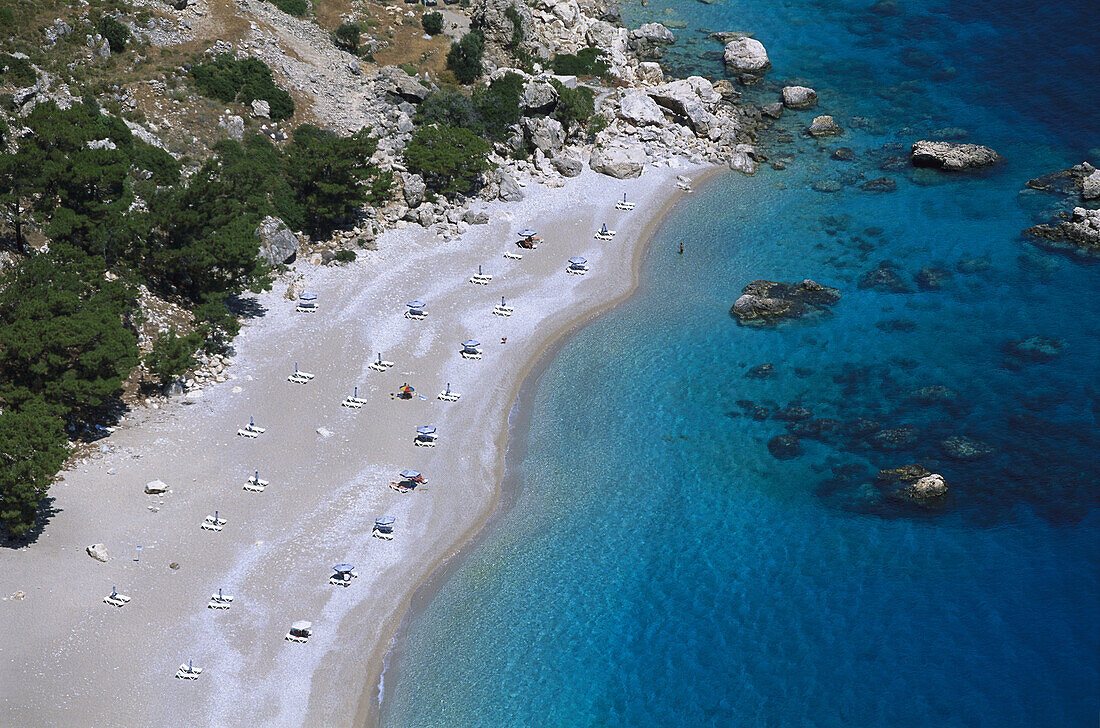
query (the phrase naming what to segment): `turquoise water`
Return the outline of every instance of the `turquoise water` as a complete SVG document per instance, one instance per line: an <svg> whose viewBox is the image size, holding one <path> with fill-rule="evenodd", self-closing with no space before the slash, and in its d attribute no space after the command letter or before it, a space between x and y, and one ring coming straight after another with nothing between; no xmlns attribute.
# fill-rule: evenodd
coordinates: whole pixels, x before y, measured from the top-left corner
<svg viewBox="0 0 1100 728"><path fill-rule="evenodd" d="M819 89L819 110L786 116L767 144L773 159L792 154L787 170L721 178L680 205L658 232L646 259L639 295L570 340L537 384L518 501L411 625L397 677L386 684L383 726L1092 726L1100 709L1100 512L1096 380L1097 267L1028 246L1018 233L1062 205L1057 198L1023 190L1026 179L1085 160L1100 137L1098 114L1066 90L1091 87L1100 58L1082 45L1042 50L1085 22L1089 5L1079 2L1050 7L1021 2L901 3L895 16L868 12L871 3L705 3L653 0L623 9L631 26L648 19L685 20L670 66L718 75L720 46L695 30L756 30L776 66L765 83L746 92L770 100L783 82L797 78ZM739 327L727 313L743 285L756 278L795 281L808 277L844 291L832 313L767 330ZM944 127L958 127L1004 154L1007 162L990 172L960 178L880 168L912 142ZM913 507L874 482L876 470L914 461L945 475L951 492L937 508ZM792 402L812 410L817 428L798 427L802 455L778 461L767 441L793 427L773 413ZM913 428L914 442L886 452L852 427L860 419ZM1012 354L1009 343L1037 334L1064 340L1065 353L1051 361L1028 361ZM995 451L976 463L949 460L938 443L955 434L982 440ZM858 277L888 260L911 292L860 290ZM798 133L815 113L833 113L847 132L820 146ZM914 276L923 265L950 272L941 290L919 291ZM864 193L859 183L884 175L897 181L896 193ZM932 384L949 387L955 395L932 402L913 393ZM853 163L829 157L840 144L857 152ZM744 375L763 362L775 368L767 380ZM816 192L814 181L840 181L839 193Z"/></svg>

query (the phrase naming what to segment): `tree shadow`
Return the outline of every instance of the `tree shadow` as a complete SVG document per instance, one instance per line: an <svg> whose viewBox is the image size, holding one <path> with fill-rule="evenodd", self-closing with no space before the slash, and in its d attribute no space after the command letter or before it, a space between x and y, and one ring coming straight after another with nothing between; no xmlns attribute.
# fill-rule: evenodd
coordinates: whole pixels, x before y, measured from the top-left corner
<svg viewBox="0 0 1100 728"><path fill-rule="evenodd" d="M228 310L231 314L238 318L245 319L253 319L262 317L267 313L267 309L261 304L257 298L253 296L243 297L239 295L231 295L226 298L225 303Z"/></svg>
<svg viewBox="0 0 1100 728"><path fill-rule="evenodd" d="M44 531L51 519L63 510L54 506L55 500L52 496L46 496L39 504L34 524L28 531L17 536L11 534L0 525L0 547L14 550L34 544Z"/></svg>

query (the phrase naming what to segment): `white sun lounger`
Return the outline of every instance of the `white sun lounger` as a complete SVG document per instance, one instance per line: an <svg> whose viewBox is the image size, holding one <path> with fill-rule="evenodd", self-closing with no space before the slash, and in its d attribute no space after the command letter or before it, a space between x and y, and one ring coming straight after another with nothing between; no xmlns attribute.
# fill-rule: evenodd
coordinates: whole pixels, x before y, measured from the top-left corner
<svg viewBox="0 0 1100 728"><path fill-rule="evenodd" d="M382 531L375 527L372 531L372 536L379 539L384 540L393 540L394 536L393 532L386 532Z"/></svg>
<svg viewBox="0 0 1100 728"><path fill-rule="evenodd" d="M306 643L309 637L312 633L310 627L292 627L285 636L285 640L286 640L298 643Z"/></svg>
<svg viewBox="0 0 1100 728"><path fill-rule="evenodd" d="M300 304L296 308L296 312L309 313L313 313L317 312L318 308L316 305L312 306L304 306Z"/></svg>
<svg viewBox="0 0 1100 728"><path fill-rule="evenodd" d="M203 668L195 668L188 664L181 664L178 669L175 675L176 678L193 680L198 679L199 675L203 672Z"/></svg>
<svg viewBox="0 0 1100 728"><path fill-rule="evenodd" d="M348 587L351 583L351 579L342 579L335 573L330 579L330 584L338 586ZM353 570L352 572L346 572L350 577L355 578L359 577L358 573Z"/></svg>
<svg viewBox="0 0 1100 728"><path fill-rule="evenodd" d="M456 402L461 398L461 394L450 390L446 390L439 393L438 398L439 400L447 402Z"/></svg>
<svg viewBox="0 0 1100 728"><path fill-rule="evenodd" d="M311 373L296 370L292 374L288 376L288 381L295 383L305 384L314 379L315 375Z"/></svg>
<svg viewBox="0 0 1100 728"><path fill-rule="evenodd" d="M200 527L204 530L214 531L218 532L222 531L224 526L228 521L215 515L208 515L204 520Z"/></svg>
<svg viewBox="0 0 1100 728"><path fill-rule="evenodd" d="M690 183L682 181L677 182L677 187L681 190L689 193L693 191Z"/></svg>
<svg viewBox="0 0 1100 728"><path fill-rule="evenodd" d="M349 396L340 404L342 406L354 409L361 409L366 403L365 399Z"/></svg>
<svg viewBox="0 0 1100 728"><path fill-rule="evenodd" d="M266 480L260 479L255 476L250 476L243 487L244 490L252 492L263 492L270 483Z"/></svg>
<svg viewBox="0 0 1100 728"><path fill-rule="evenodd" d="M209 609L224 610L229 609L234 599L234 597L230 595L225 595L218 593L216 593L211 595L207 605Z"/></svg>
<svg viewBox="0 0 1100 728"><path fill-rule="evenodd" d="M475 274L468 279L469 283L481 285L487 285L492 279L492 275L488 274Z"/></svg>
<svg viewBox="0 0 1100 728"><path fill-rule="evenodd" d="M460 353L463 358L471 360L478 360L482 359L482 354L480 351L476 352L462 350Z"/></svg>
<svg viewBox="0 0 1100 728"><path fill-rule="evenodd" d="M619 210L628 211L632 211L635 207L635 203L621 200L615 204L615 209Z"/></svg>
<svg viewBox="0 0 1100 728"><path fill-rule="evenodd" d="M523 254L516 252L510 251L504 253L503 257L507 259L518 260L523 260Z"/></svg>
<svg viewBox="0 0 1100 728"><path fill-rule="evenodd" d="M428 447L435 447L436 443L434 436L430 439L422 439L422 436L418 436L414 441L415 446Z"/></svg>
<svg viewBox="0 0 1100 728"><path fill-rule="evenodd" d="M515 309L512 306L498 305L493 308L493 314L506 317L511 316Z"/></svg>
<svg viewBox="0 0 1100 728"><path fill-rule="evenodd" d="M258 437L258 433L248 429L242 428L237 431L237 435L243 437L254 439Z"/></svg>
<svg viewBox="0 0 1100 728"><path fill-rule="evenodd" d="M567 273L575 275L584 275L589 271L587 266L574 267L576 266L570 266L566 268Z"/></svg>
<svg viewBox="0 0 1100 728"><path fill-rule="evenodd" d="M608 241L612 240L615 235L615 231L609 230L605 233L602 231L597 231L594 236L595 239L603 241Z"/></svg>
<svg viewBox="0 0 1100 728"><path fill-rule="evenodd" d="M103 602L109 605L120 608L124 606L132 600L129 596L118 593L113 589L111 594L104 598Z"/></svg>
<svg viewBox="0 0 1100 728"><path fill-rule="evenodd" d="M411 310L406 310L403 316L408 319L418 320L422 320L426 318L427 314L425 311L415 312Z"/></svg>
<svg viewBox="0 0 1100 728"><path fill-rule="evenodd" d="M377 360L370 365L369 364L369 368L375 371L383 372L394 365L394 362L390 361L380 360L382 361Z"/></svg>

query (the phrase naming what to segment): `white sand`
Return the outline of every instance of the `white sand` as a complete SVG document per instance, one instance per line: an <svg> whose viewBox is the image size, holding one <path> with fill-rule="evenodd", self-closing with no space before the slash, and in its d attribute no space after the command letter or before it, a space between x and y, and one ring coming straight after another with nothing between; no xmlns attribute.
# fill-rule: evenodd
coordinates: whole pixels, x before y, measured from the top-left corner
<svg viewBox="0 0 1100 728"><path fill-rule="evenodd" d="M285 281L258 299L268 313L244 325L230 379L160 409L135 412L106 441L109 451L69 472L51 491L57 513L37 542L25 548L0 550L0 725L353 725L365 689L370 690L414 589L482 526L497 503L510 411L522 380L552 339L632 290L646 231L677 194L675 175L687 169L648 169L641 179L617 181L587 171L559 190L530 185L523 203L485 205L492 221L446 243L420 227L388 232L378 250L345 267L296 266L319 297L320 312L298 315L283 297ZM517 262L502 258L515 249L515 230L533 226L546 242ZM430 484L406 495L388 487L402 468L420 469ZM345 561L357 565L360 577L347 589L329 585L330 566ZM312 620L315 634L305 646L283 641L292 621ZM396 516L396 538L388 542L369 537L376 516ZM436 425L440 436L435 449L413 446L416 425ZM173 679L176 667L190 658L205 671L197 682ZM228 612L206 609L206 601L220 587L236 598ZM469 337L482 341L482 361L461 359L458 344ZM404 319L405 302L418 298L427 302L427 320ZM251 416L268 431L253 441L234 434ZM228 522L220 534L199 530L200 523L217 509ZM565 274L568 257L586 256L591 270L585 277ZM83 549L96 541L105 543L113 558L105 564L92 560ZM390 396L406 380L428 400L399 401ZM358 412L339 406L355 385L369 403ZM113 585L133 600L120 610L101 602ZM255 468L270 484L262 494L242 490ZM159 477L172 487L165 496L144 495L143 484ZM303 386L285 381L296 363L317 378ZM479 264L495 277L487 287L466 282ZM611 243L595 241L592 234L604 222L619 232ZM382 374L367 368L379 351L396 366ZM516 310L509 319L491 315L502 294ZM448 381L463 398L454 404L435 399ZM638 205L632 213L612 209L624 192Z"/></svg>

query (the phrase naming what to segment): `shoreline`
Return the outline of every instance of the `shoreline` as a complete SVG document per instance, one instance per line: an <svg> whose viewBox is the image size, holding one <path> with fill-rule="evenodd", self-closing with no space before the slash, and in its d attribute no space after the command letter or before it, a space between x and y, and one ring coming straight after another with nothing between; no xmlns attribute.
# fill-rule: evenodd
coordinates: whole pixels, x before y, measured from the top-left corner
<svg viewBox="0 0 1100 728"><path fill-rule="evenodd" d="M410 623L421 615L471 554L487 539L497 524L514 506L522 492L518 467L527 452L529 431L534 409L533 395L542 377L564 347L582 330L636 296L640 287L643 261L658 231L686 193L679 190L666 200L641 231L635 244L631 262L631 286L623 294L565 323L548 336L516 382L507 424L498 440L504 440L502 463L490 510L483 520L454 545L452 553L440 557L428 574L409 594L397 626L386 643L383 660L369 662L379 666L368 673L354 723L357 728L378 728L381 724L386 681L391 684L402 671L402 657ZM693 193L701 190L729 170L720 166L709 166L690 173Z"/></svg>
<svg viewBox="0 0 1100 728"><path fill-rule="evenodd" d="M429 595L440 565L454 561L500 510L516 397L554 343L631 295L652 233L682 193L674 186L677 173L700 180L725 171L717 166L649 166L641 179L616 180L587 171L561 189L529 183L525 201L485 204L491 222L448 242L415 225L389 231L376 250L349 267L316 267L299 263L292 272L321 295L321 313L302 317L281 294L287 278L256 300L268 313L244 324L228 381L193 391L157 410L133 410L93 456L75 466L51 490L57 514L38 542L0 553L0 595L21 594L2 606L14 630L27 638L0 645L0 723L96 724L124 711L137 724L168 725L181 710L206 723L238 724L246 714L252 723L345 725L365 715L416 592ZM516 228L530 224L548 231L548 242L519 263L500 259ZM407 466L422 469L434 486L396 495L386 483ZM348 591L330 588L325 569L336 562L359 563L361 579ZM306 617L317 628L308 646L287 648L281 638L288 623ZM413 448L412 428L428 422L440 428L439 448ZM370 538L375 516L396 515L400 528L393 542ZM486 341L484 363L460 358L456 342L473 335ZM230 611L205 610L205 596L222 587L237 597ZM429 301L428 321L414 324L400 315L413 297ZM198 682L171 680L177 665L191 658L206 671ZM403 402L384 395L409 380L430 397ZM355 383L369 403L361 415L338 406ZM272 486L264 494L248 494L240 484L257 467ZM269 432L253 442L232 435L252 415ZM586 255L593 270L586 276L565 276L565 258ZM484 262L496 276L489 287L468 285L466 276ZM448 381L467 394L458 404L439 403L433 396ZM217 508L229 522L216 536L197 528ZM501 293L515 301L515 314L507 319L488 314ZM296 360L317 378L306 386L285 383ZM604 221L624 227L612 242L594 241L591 234ZM133 599L123 610L101 604L113 585ZM367 371L377 351L399 363L387 374ZM112 559L100 564L83 553L89 543L106 543ZM610 207L624 191L639 205L633 213L616 213ZM159 477L171 485L164 496L144 495L143 484Z"/></svg>

